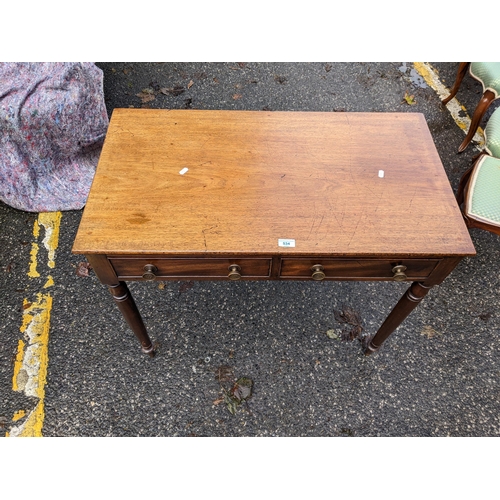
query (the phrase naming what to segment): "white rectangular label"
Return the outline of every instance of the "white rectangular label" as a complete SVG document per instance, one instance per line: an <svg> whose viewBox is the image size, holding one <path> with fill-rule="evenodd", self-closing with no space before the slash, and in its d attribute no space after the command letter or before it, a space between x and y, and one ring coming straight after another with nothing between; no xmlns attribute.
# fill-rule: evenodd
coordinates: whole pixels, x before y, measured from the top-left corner
<svg viewBox="0 0 500 500"><path fill-rule="evenodd" d="M281 247L295 247L295 240L293 239L278 239L278 245Z"/></svg>
<svg viewBox="0 0 500 500"><path fill-rule="evenodd" d="M188 170L188 168L186 167L184 168L180 171L179 172L180 175L184 175Z"/></svg>

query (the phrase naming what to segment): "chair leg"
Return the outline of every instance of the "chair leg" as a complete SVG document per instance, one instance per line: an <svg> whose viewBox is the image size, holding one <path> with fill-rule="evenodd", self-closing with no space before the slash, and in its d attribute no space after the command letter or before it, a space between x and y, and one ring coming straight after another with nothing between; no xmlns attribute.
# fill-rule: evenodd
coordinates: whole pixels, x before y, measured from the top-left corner
<svg viewBox="0 0 500 500"><path fill-rule="evenodd" d="M477 106L473 116L471 122L468 133L462 143L459 147L458 152L464 151L471 141L477 130L481 121L481 120L489 106L495 99L495 95L491 90L486 90Z"/></svg>
<svg viewBox="0 0 500 500"><path fill-rule="evenodd" d="M471 62L459 62L459 67L454 85L450 92L450 95L441 102L446 105L457 93L464 77Z"/></svg>

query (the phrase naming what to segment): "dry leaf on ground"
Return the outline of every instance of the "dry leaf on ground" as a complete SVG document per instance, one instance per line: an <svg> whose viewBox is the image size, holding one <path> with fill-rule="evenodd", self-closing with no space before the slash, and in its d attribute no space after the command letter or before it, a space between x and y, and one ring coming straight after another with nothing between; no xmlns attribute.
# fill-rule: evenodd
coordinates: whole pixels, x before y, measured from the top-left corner
<svg viewBox="0 0 500 500"><path fill-rule="evenodd" d="M139 93L135 95L140 98L142 103L146 103L151 101L155 99L156 98L155 93L153 89L144 89Z"/></svg>
<svg viewBox="0 0 500 500"><path fill-rule="evenodd" d="M227 365L222 365L217 368L215 373L215 377L219 382L220 383L225 382L229 382L233 380L233 368Z"/></svg>
<svg viewBox="0 0 500 500"><path fill-rule="evenodd" d="M343 329L340 336L341 340L347 341L351 341L357 338L361 340L361 335L363 328L360 316L355 310L347 306L343 306L342 311L334 311L334 316L336 320L344 325Z"/></svg>
<svg viewBox="0 0 500 500"><path fill-rule="evenodd" d="M438 332L430 326L426 325L422 330L420 334L425 336L429 339L442 334Z"/></svg>
<svg viewBox="0 0 500 500"><path fill-rule="evenodd" d="M194 286L194 281L184 281L180 284L179 288L179 292L182 293L183 293L190 289Z"/></svg>
<svg viewBox="0 0 500 500"><path fill-rule="evenodd" d="M174 86L173 88L169 88L163 87L165 88L160 88L159 92L165 95L169 95L170 94L176 96L180 95L185 92L185 89L181 86Z"/></svg>
<svg viewBox="0 0 500 500"><path fill-rule="evenodd" d="M415 97L414 95L410 95L406 92L404 97L404 101L402 102L406 102L409 105L415 105L416 103Z"/></svg>
<svg viewBox="0 0 500 500"><path fill-rule="evenodd" d="M246 400L250 398L252 394L253 381L249 378L245 377L240 377L236 382L231 391L231 395L239 402Z"/></svg>
<svg viewBox="0 0 500 500"><path fill-rule="evenodd" d="M234 372L232 367L226 365L222 365L217 368L215 373L215 377L218 381L220 386L221 392L220 396L212 402L215 406L223 402L225 403L230 413L234 415L241 403L245 402L252 396L253 380L247 377L241 377L234 381Z"/></svg>
<svg viewBox="0 0 500 500"><path fill-rule="evenodd" d="M332 329L331 329L326 332L326 335L331 339L339 340L340 339L340 335L338 334L336 330Z"/></svg>
<svg viewBox="0 0 500 500"><path fill-rule="evenodd" d="M77 276L84 277L88 277L89 275L89 270L92 269L89 263L87 262L80 262L77 267L76 272Z"/></svg>

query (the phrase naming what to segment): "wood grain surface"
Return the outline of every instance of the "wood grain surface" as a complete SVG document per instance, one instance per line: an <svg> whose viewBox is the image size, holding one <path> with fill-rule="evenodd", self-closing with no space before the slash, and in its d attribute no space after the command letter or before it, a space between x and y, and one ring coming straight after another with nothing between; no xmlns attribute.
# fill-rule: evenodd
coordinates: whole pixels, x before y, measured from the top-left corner
<svg viewBox="0 0 500 500"><path fill-rule="evenodd" d="M418 113L365 113L114 109L93 184L73 248L73 253L125 255L141 254L206 256L229 255L255 255L410 256L417 257L474 255L475 251L423 115ZM278 247L280 238L295 239L295 248Z"/></svg>

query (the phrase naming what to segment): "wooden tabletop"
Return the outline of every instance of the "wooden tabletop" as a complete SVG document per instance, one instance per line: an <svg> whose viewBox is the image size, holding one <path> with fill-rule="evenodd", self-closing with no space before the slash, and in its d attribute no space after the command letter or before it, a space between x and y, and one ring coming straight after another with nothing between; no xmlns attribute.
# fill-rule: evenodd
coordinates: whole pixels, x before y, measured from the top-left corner
<svg viewBox="0 0 500 500"><path fill-rule="evenodd" d="M114 109L92 187L73 248L74 253L185 255L213 254L372 256L404 255L417 257L474 255L475 251L423 115L418 113L370 113ZM278 247L278 239L295 239L295 248Z"/></svg>

